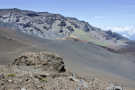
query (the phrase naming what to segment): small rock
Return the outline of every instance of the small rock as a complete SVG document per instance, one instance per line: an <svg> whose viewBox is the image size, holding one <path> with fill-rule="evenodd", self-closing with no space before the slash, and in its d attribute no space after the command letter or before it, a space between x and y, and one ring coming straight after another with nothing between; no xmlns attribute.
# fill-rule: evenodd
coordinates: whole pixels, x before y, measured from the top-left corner
<svg viewBox="0 0 135 90"><path fill-rule="evenodd" d="M86 88L88 88L88 83L83 80L80 80L80 85Z"/></svg>
<svg viewBox="0 0 135 90"><path fill-rule="evenodd" d="M108 88L107 86L107 90L123 90L123 88L122 87L117 85L118 86L111 84Z"/></svg>
<svg viewBox="0 0 135 90"><path fill-rule="evenodd" d="M25 88L21 88L21 90L28 90Z"/></svg>
<svg viewBox="0 0 135 90"><path fill-rule="evenodd" d="M68 78L72 81L79 82L79 80L72 76L71 76Z"/></svg>
<svg viewBox="0 0 135 90"><path fill-rule="evenodd" d="M13 80L9 80L7 81L11 83L12 81Z"/></svg>
<svg viewBox="0 0 135 90"><path fill-rule="evenodd" d="M0 74L0 79L4 79L5 78L4 74Z"/></svg>

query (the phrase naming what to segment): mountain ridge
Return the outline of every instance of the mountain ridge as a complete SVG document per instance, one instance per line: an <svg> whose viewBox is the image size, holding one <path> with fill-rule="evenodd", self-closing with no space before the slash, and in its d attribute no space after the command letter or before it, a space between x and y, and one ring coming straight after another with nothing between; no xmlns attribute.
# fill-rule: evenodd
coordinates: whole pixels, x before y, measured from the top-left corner
<svg viewBox="0 0 135 90"><path fill-rule="evenodd" d="M0 9L0 18L1 26L6 24L1 24L5 22L8 27L7 23L8 23L10 28L13 24L13 28L14 27L24 33L40 37L40 38L51 39L53 40L58 39L76 38L80 40L94 43L101 46L112 47L121 46L125 46L128 39L118 34L111 31L104 31L99 28L95 27L91 25L87 22L76 19L78 18L70 17L65 17L62 15L58 14L54 14L46 12L37 12L29 10L23 10L15 8L11 9Z"/></svg>

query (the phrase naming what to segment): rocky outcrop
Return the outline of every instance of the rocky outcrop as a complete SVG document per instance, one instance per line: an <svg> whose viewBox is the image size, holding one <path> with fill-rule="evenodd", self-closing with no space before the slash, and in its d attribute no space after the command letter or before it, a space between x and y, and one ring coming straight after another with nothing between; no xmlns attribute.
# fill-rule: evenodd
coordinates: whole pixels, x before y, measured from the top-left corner
<svg viewBox="0 0 135 90"><path fill-rule="evenodd" d="M28 52L30 53L25 53L16 58L13 63L7 66L1 65L0 68L0 90L106 90L107 87L109 87L109 83L96 78L91 76L81 76L77 74L71 72L65 68L65 66L62 58L54 54L46 52L36 52L38 53L32 52Z"/></svg>
<svg viewBox="0 0 135 90"><path fill-rule="evenodd" d="M30 66L35 67L42 69L46 71L50 71L48 72L52 71L54 72L55 71L60 72L64 72L66 71L65 66L63 60L64 59L60 57L52 54L50 53L45 52L33 53L29 52L31 53L26 53L20 56L16 59L15 60L13 63L13 65L22 66L28 66L26 67Z"/></svg>

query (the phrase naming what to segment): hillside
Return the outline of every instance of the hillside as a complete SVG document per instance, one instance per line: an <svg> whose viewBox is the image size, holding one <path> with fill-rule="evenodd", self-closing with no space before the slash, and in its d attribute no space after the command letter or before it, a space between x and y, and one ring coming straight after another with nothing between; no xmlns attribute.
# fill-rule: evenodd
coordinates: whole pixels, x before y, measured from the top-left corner
<svg viewBox="0 0 135 90"><path fill-rule="evenodd" d="M2 65L6 65L12 63L16 57L23 53L28 52L38 52L47 51L55 53L64 58L64 61L66 66L69 70L82 75L91 75L95 77L98 77L106 81L120 83L125 86L127 86L131 88L134 88L134 84L135 80L134 75L135 74L134 69L135 63L133 62L134 60L134 56L127 57L129 55L121 54L109 51L106 49L98 46L92 43L83 42L76 40L51 40L43 39L35 37L19 32L16 30L9 29L5 28L1 28L0 31L0 42L4 42L0 45L0 64ZM135 90L133 89L132 89L130 90Z"/></svg>
<svg viewBox="0 0 135 90"><path fill-rule="evenodd" d="M22 10L15 8L13 9L1 9L0 12L0 18L1 26L5 26L14 28L22 32L32 35L37 36L41 38L54 40L57 39L62 39L73 38L81 40L86 42L90 42L94 43L98 45L112 48L116 48L118 46L125 46L128 39L127 39L116 33L114 33L110 31L104 31L99 28L95 27L91 25L87 22L79 20L75 18L67 17L65 17L59 14L54 14L46 12L38 12L26 10Z"/></svg>

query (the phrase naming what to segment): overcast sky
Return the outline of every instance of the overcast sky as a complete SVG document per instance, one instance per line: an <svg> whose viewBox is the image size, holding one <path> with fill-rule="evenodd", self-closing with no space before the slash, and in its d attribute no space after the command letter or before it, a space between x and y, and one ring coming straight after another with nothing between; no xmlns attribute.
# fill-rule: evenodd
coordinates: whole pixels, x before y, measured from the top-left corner
<svg viewBox="0 0 135 90"><path fill-rule="evenodd" d="M75 17L79 19L87 21L92 25L97 26L104 29L111 29L114 31L122 33L127 34L127 36L132 34L132 36L135 35L135 0L0 0L0 8L16 8L32 10L37 11L43 11L55 13L59 13L65 15L63 16Z"/></svg>

